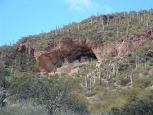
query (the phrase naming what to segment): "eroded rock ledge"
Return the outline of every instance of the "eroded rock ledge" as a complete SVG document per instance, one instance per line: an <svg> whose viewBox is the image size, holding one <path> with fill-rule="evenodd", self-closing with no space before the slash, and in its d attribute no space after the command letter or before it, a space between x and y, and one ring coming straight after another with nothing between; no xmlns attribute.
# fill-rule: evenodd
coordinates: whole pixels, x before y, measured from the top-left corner
<svg viewBox="0 0 153 115"><path fill-rule="evenodd" d="M29 53L29 55L34 56L37 62L38 68L39 71L44 74L46 73L50 73L54 72L66 62L71 63L77 60L78 62L82 63L83 61L92 60L96 60L100 62L104 62L106 60L110 57L119 57L127 55L131 55L134 52L141 46L149 44L151 44L153 40L153 30L148 30L150 31L145 31L134 37L130 37L122 38L114 43L110 42L101 42L101 43L90 40L83 38L61 38L49 44L48 45L44 50L40 51L36 51L34 47L36 40L32 39L26 39L21 42L18 42L17 47L17 51L24 53Z"/></svg>
<svg viewBox="0 0 153 115"><path fill-rule="evenodd" d="M89 40L83 38L75 39L77 38L70 39L72 38L62 38L50 44L46 47L44 51L39 51L34 53L34 55L37 61L38 67L39 70L44 73L48 73L55 72L57 68L62 66L65 62L71 63L77 60L78 61L81 63L82 62L88 60L93 60L93 59L97 60L97 58L96 54L95 54L93 49L97 47L98 46L97 43L95 43Z"/></svg>

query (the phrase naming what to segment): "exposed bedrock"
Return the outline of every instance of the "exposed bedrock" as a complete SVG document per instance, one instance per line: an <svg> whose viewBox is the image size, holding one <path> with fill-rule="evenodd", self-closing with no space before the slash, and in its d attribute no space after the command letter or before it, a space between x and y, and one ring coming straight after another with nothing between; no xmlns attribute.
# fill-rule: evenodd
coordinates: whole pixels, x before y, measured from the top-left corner
<svg viewBox="0 0 153 115"><path fill-rule="evenodd" d="M35 57L37 64L38 70L42 73L50 73L54 72L66 62L71 63L77 60L77 61L81 63L85 61L96 60L99 62L103 62L109 58L110 57L120 57L128 55L130 55L135 52L138 48L142 46L151 44L153 39L153 30L148 30L150 31L145 31L134 37L128 37L122 38L115 42L97 42L83 38L61 38L49 44L48 45L44 50L40 51L35 51L34 45L36 41L37 40L31 39L27 39L23 41L17 43L17 51L21 52L22 53L28 53L33 56Z"/></svg>
<svg viewBox="0 0 153 115"><path fill-rule="evenodd" d="M81 64L81 62L89 60L93 60L93 59L97 60L97 56L95 54L93 50L93 47L97 47L96 44L97 43L94 43L89 40L81 38L82 39L74 39L66 38L62 38L58 40L51 44L47 47L46 47L45 51L39 51L34 54L37 61L38 67L38 68L41 72L46 73L55 72L57 68L62 66L64 62L72 63L73 62L76 60L78 60Z"/></svg>

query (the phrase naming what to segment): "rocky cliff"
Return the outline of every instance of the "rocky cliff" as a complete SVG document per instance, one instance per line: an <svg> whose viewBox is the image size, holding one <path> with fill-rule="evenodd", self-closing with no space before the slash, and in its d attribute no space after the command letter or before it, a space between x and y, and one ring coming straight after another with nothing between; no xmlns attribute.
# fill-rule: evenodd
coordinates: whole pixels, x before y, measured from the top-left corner
<svg viewBox="0 0 153 115"><path fill-rule="evenodd" d="M134 52L140 47L151 43L153 39L153 30L147 30L135 36L131 37L122 38L115 42L108 42L110 41L104 42L97 42L83 38L66 38L64 37L57 40L48 44L48 45L44 50L40 51L33 51L35 50L34 45L35 47L36 40L34 39L25 39L17 43L17 51L28 54L35 57L37 63L38 69L41 73L45 74L54 72L66 62L71 63L75 61L76 60L81 63L83 61L91 60L92 59L96 60L101 63L105 61L110 57L115 57L130 56Z"/></svg>

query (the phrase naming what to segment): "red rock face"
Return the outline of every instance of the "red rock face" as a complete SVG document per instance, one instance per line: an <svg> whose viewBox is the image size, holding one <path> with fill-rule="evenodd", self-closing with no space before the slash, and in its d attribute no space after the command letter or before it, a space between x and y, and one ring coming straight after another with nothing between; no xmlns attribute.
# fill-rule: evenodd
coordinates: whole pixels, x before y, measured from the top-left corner
<svg viewBox="0 0 153 115"><path fill-rule="evenodd" d="M153 30L152 32L151 30L149 35L148 32L144 32L140 34L135 37L128 38L124 38L122 42L118 42L116 43L116 47L118 54L118 56L121 56L130 55L134 52L140 47L148 44L148 45L152 43L153 39L152 34L153 34Z"/></svg>
<svg viewBox="0 0 153 115"><path fill-rule="evenodd" d="M59 39L56 41L49 44L45 49L46 50L34 52L34 48L33 45L35 44L35 40L29 40L26 39L21 42L20 41L17 45L17 51L24 53L29 53L29 50L31 53L29 54L33 55L36 59L39 71L44 74L49 74L47 73L55 72L57 68L61 67L65 61L71 63L77 59L80 63L90 58L95 59L100 62L104 62L105 61L110 57L120 57L128 55L131 55L140 47L147 44L151 44L153 40L153 31L151 30L142 33L134 37L128 38L123 38L114 43L110 42L97 43L87 39L83 38L76 38L72 39L68 38L63 38Z"/></svg>
<svg viewBox="0 0 153 115"><path fill-rule="evenodd" d="M60 39L48 46L45 50L46 51L36 52L35 53L35 57L37 61L38 66L38 70L39 68L40 72L45 73L55 72L57 68L62 66L62 64L66 61L70 63L71 63L76 60L79 60L81 64L83 56L84 57L97 59L96 58L96 57L92 50L92 46L93 48L95 44L90 41L86 39L80 38L82 39L74 39L66 38L62 38Z"/></svg>
<svg viewBox="0 0 153 115"><path fill-rule="evenodd" d="M15 49L19 52L32 56L34 56L34 48L36 41L36 39L32 39L27 37L28 38L25 38L17 42L17 49Z"/></svg>

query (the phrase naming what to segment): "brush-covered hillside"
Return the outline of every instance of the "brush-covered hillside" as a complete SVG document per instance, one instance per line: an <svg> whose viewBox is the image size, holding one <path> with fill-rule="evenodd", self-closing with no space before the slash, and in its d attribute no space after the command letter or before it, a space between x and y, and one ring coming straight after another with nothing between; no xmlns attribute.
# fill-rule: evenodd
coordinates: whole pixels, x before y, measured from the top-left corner
<svg viewBox="0 0 153 115"><path fill-rule="evenodd" d="M78 23L74 22L70 24L45 33L41 33L37 35L32 35L21 38L17 43L9 46L1 46L0 49L0 115L152 115L153 113L153 35L153 10L144 10L137 12L134 11L130 12L124 12L105 15L93 16Z"/></svg>

